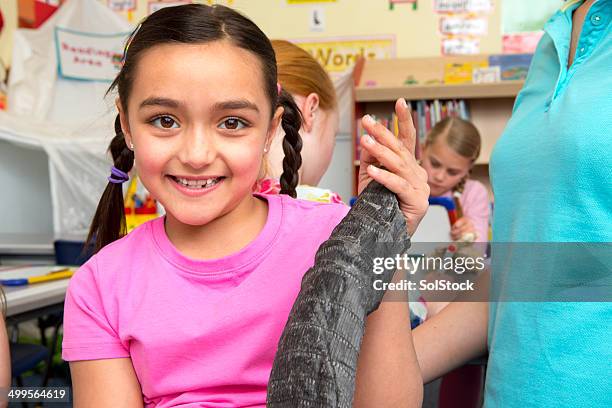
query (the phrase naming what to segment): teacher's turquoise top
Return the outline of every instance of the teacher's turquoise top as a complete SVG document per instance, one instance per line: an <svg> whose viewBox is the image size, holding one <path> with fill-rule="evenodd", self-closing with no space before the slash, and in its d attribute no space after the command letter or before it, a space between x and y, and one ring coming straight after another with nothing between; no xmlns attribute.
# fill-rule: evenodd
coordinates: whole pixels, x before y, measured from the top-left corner
<svg viewBox="0 0 612 408"><path fill-rule="evenodd" d="M572 13L582 2L569 2L549 20L532 62L524 87L517 97L511 119L492 153L490 172L495 199L492 244L512 242L546 243L557 242L612 242L612 0L597 0L586 16L572 67L567 68L572 26ZM515 408L538 407L612 407L612 303L557 302L531 301L527 302L494 302L489 307L489 363L486 381L485 407ZM492 270L492 289L502 293L510 288L525 287L534 279L543 277L552 287L559 282L558 267L566 266L586 278L597 268L609 277L611 264L581 264L573 258L563 259L564 250L542 263L536 252L517 250L506 253L508 270ZM495 260L495 246L492 255Z"/></svg>

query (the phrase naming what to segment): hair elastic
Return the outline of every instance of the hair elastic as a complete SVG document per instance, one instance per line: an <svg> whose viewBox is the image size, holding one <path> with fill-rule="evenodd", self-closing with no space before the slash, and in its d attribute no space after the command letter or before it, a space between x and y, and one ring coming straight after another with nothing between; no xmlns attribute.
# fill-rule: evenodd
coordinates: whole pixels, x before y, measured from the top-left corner
<svg viewBox="0 0 612 408"><path fill-rule="evenodd" d="M277 82L277 91L279 96L280 96L282 89L282 87L280 83L281 82Z"/></svg>
<svg viewBox="0 0 612 408"><path fill-rule="evenodd" d="M126 173L120 170L114 166L112 166L111 169L111 176L108 177L108 181L111 183L116 184L121 184L129 180L129 175Z"/></svg>

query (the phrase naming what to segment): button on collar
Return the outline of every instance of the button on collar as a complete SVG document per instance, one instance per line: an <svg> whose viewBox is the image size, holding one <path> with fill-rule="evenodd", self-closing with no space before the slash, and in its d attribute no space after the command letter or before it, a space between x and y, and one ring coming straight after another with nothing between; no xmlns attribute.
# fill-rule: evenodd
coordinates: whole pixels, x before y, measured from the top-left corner
<svg viewBox="0 0 612 408"><path fill-rule="evenodd" d="M602 24L603 20L602 16L598 14L595 14L591 16L590 20L593 25L597 26L601 24Z"/></svg>

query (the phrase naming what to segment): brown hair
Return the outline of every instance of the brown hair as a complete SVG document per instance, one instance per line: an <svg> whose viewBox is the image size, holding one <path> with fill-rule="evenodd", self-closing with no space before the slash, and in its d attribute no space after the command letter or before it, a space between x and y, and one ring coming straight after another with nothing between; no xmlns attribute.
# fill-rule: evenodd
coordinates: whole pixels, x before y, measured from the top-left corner
<svg viewBox="0 0 612 408"><path fill-rule="evenodd" d="M210 6L198 4L180 6L160 9L146 18L130 35L124 49L123 66L107 92L117 89L120 101L123 107L127 107L132 84L140 56L147 50L160 44L182 44L205 43L222 40L228 41L234 45L252 53L260 60L263 84L271 106L271 117L280 105L284 108L281 124L285 134L283 148L285 155L281 180L281 193L295 197L298 180L298 170L301 165L301 153L302 143L299 131L302 122L301 113L288 91L277 92L277 68L274 50L268 38L251 20L230 8L218 5ZM93 219L85 247L94 243L94 253L106 245L125 235L126 231L123 197L121 184L109 183L102 196ZM115 121L115 136L108 147L116 168L128 173L134 164L134 153L127 147L120 123L118 114Z"/></svg>
<svg viewBox="0 0 612 408"><path fill-rule="evenodd" d="M312 93L316 93L319 97L319 106L325 110L333 110L337 109L337 98L334 86L329 76L322 66L305 50L290 42L283 40L272 40L271 42L276 56L278 71L278 79L283 88L290 93L299 95L305 97Z"/></svg>
<svg viewBox="0 0 612 408"><path fill-rule="evenodd" d="M431 129L426 138L425 145L430 146L442 135L448 146L458 154L470 160L472 164L475 162L480 154L481 146L481 137L477 128L469 121L455 117L447 117L439 122ZM462 193L467 178L467 176L453 189Z"/></svg>

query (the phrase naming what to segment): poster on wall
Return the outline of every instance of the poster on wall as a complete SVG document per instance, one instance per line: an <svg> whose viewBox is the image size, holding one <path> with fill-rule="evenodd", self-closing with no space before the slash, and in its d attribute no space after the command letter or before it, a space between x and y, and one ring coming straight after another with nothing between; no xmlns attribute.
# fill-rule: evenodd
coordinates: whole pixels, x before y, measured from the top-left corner
<svg viewBox="0 0 612 408"><path fill-rule="evenodd" d="M504 34L502 37L502 52L505 54L515 54L534 53L537 46L543 34L543 31L538 31L534 32L521 33L509 34Z"/></svg>
<svg viewBox="0 0 612 408"><path fill-rule="evenodd" d="M504 53L533 53L543 33L543 28L546 22L552 15L563 6L564 0L538 0L537 2L525 0L513 0L502 3L502 47Z"/></svg>
<svg viewBox="0 0 612 408"><path fill-rule="evenodd" d="M310 14L309 29L313 32L321 32L325 31L325 12L323 7L319 6L316 6L311 8Z"/></svg>
<svg viewBox="0 0 612 408"><path fill-rule="evenodd" d="M492 11L493 7L492 0L434 0L434 11L438 13L488 13Z"/></svg>
<svg viewBox="0 0 612 408"><path fill-rule="evenodd" d="M342 73L354 65L358 58L363 57L367 59L372 59L393 58L396 54L396 41L394 35L377 36L340 37L325 39L302 39L290 40L310 53L329 73Z"/></svg>
<svg viewBox="0 0 612 408"><path fill-rule="evenodd" d="M134 11L136 8L136 0L108 0L108 7L112 10L117 12L128 11Z"/></svg>
<svg viewBox="0 0 612 408"><path fill-rule="evenodd" d="M480 42L478 39L464 38L444 38L441 45L442 49L441 50L443 55L471 55L480 53Z"/></svg>
<svg viewBox="0 0 612 408"><path fill-rule="evenodd" d="M92 33L74 31L56 27L55 32L56 48L58 63L59 76L69 79L96 81L112 81L120 70L124 41L128 33L120 33L104 35Z"/></svg>
<svg viewBox="0 0 612 408"><path fill-rule="evenodd" d="M481 36L487 35L488 29L488 18L480 18L457 16L447 16L440 19L440 33L444 35L458 35Z"/></svg>
<svg viewBox="0 0 612 408"><path fill-rule="evenodd" d="M398 4L412 4L413 11L414 10L416 10L418 6L418 4L417 0L389 0L389 8L390 10L394 10L395 5Z"/></svg>

